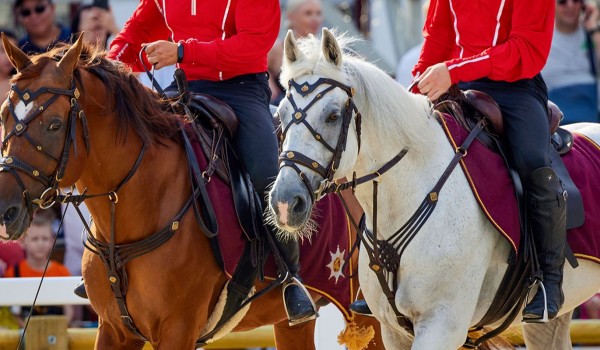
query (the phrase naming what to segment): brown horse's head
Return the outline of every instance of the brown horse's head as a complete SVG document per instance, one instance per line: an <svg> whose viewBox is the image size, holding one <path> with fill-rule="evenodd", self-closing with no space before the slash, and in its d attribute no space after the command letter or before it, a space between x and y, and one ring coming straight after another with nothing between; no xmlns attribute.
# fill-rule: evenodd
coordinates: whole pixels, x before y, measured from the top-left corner
<svg viewBox="0 0 600 350"><path fill-rule="evenodd" d="M0 223L6 226L7 238L14 239L19 238L29 225L32 213L38 207L43 207L51 202L63 176L72 142L75 138L73 128L77 122L72 120L78 118L79 106L78 99L80 91L75 88L74 73L82 48L80 39L60 57L55 53L29 57L6 39L2 33L2 40L6 53L17 72L12 81L12 89L1 108L2 138L2 159L0 159Z"/></svg>

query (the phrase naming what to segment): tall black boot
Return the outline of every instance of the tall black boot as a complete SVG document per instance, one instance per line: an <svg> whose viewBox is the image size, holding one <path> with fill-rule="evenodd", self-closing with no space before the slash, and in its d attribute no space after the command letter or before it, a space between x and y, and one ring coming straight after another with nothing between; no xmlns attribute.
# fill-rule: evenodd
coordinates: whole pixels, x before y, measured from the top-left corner
<svg viewBox="0 0 600 350"><path fill-rule="evenodd" d="M88 299L87 292L85 288L84 282L82 277L81 281L75 286L74 293L75 294L80 297L86 299Z"/></svg>
<svg viewBox="0 0 600 350"><path fill-rule="evenodd" d="M553 170L547 166L533 171L526 180L526 185L528 212L528 216L536 249L538 253L538 261L543 274L542 284L544 288L540 287L532 300L525 308L523 312L523 322L544 322L557 316L559 310L564 302L564 295L562 290L563 270L565 259L566 233L566 193L559 179ZM545 298L543 289L545 289Z"/></svg>
<svg viewBox="0 0 600 350"><path fill-rule="evenodd" d="M282 257L290 272L291 276L283 283L283 298L289 322L291 326L315 319L317 315L316 307L306 288L302 284L299 275L300 266L299 259L300 252L298 240L282 238L280 235L274 235L278 247Z"/></svg>

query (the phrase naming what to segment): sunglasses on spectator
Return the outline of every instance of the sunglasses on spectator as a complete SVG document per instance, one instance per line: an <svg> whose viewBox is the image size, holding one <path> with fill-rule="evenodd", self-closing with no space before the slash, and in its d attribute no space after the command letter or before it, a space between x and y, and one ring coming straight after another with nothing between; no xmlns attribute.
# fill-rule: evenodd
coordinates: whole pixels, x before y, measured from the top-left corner
<svg viewBox="0 0 600 350"><path fill-rule="evenodd" d="M566 5L569 0L563 0L559 0L556 2L560 5ZM576 5L576 4L583 3L583 0L570 0L571 1Z"/></svg>
<svg viewBox="0 0 600 350"><path fill-rule="evenodd" d="M48 4L43 4L39 5L36 5L33 10L28 8L23 8L19 10L19 14L20 16L25 18L28 17L34 12L37 14L41 14L46 11L47 5Z"/></svg>

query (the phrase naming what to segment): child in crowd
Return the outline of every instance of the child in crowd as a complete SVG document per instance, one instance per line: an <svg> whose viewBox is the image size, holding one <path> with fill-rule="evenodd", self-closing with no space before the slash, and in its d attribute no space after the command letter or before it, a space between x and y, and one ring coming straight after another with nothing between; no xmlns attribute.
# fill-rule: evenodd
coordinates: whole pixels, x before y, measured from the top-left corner
<svg viewBox="0 0 600 350"><path fill-rule="evenodd" d="M8 267L4 277L40 277L43 275L47 260L52 250L55 233L53 230L53 221L54 219L52 211L38 211L34 216L30 227L24 238L24 247L26 258L19 263ZM62 314L66 315L69 323L72 321L72 306L35 306L32 315L58 315ZM48 265L45 276L48 277L59 277L70 276L68 269L57 261L51 260ZM23 307L17 312L17 316L22 323L25 320L31 311L30 307Z"/></svg>

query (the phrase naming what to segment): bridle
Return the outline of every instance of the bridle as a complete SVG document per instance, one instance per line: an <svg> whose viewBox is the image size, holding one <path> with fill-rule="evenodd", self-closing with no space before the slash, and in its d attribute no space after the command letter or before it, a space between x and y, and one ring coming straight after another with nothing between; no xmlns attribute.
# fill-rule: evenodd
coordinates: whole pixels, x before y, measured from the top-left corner
<svg viewBox="0 0 600 350"><path fill-rule="evenodd" d="M76 140L76 130L77 120L81 122L83 130L83 136L87 152L90 152L89 134L86 117L78 102L80 91L72 80L70 89L64 89L44 87L32 92L28 89L21 91L15 83L10 88L26 106L43 94L52 94L52 96L32 113L21 121L16 114L15 108L10 98L7 98L8 102L9 115L14 119L15 126L2 141L2 158L0 158L0 173L7 172L13 176L20 187L30 218L36 206L43 209L49 208L54 204L59 193L60 183L64 177L69 159L71 145L74 146L75 158L78 154ZM61 96L65 96L70 99L70 110L68 115L66 135L63 149L59 158L47 151L44 145L34 139L28 134L27 130L31 122L45 111ZM44 174L28 163L14 156L4 157L4 152L8 145L8 141L14 137L24 137L36 150L58 164L55 173L48 175ZM38 198L32 199L19 174L22 173L41 183L46 188Z"/></svg>
<svg viewBox="0 0 600 350"><path fill-rule="evenodd" d="M356 114L356 127L360 152L360 114L353 101L354 89L332 79L320 78L313 84L305 83L301 85L291 79L288 90L293 88L304 97L318 86L327 82L330 86L321 92L303 109L298 108L290 91L286 96L294 109L291 120L285 127L281 135L280 147L291 124L303 123L317 140L333 153L333 158L326 168L298 151L283 151L279 157L280 169L289 165L297 172L315 201L329 193L338 193L351 187L353 192L357 185L373 181L372 232L367 229L363 219L359 225L353 218L342 196L340 197L363 245L369 260L369 267L376 275L390 306L395 313L398 324L409 332L414 331L411 321L399 311L395 302L397 270L404 250L420 230L433 212L438 202L439 192L459 162L467 153L468 147L485 126L485 119L481 119L460 146L456 148L454 156L433 188L425 197L408 221L389 237L382 240L378 239L377 219L378 186L382 175L396 165L408 152L408 148L404 148L395 156L374 172L357 178L355 172L351 181L335 183L333 179L346 145L346 141L352 114ZM336 148L331 147L314 129L306 120L306 111L327 93L337 87L343 89L348 94L342 127ZM315 192L306 177L297 164L307 167L323 177L320 187Z"/></svg>
<svg viewBox="0 0 600 350"><path fill-rule="evenodd" d="M348 132L350 124L355 115L355 120L358 143L358 152L360 152L361 138L361 116L353 100L353 96L355 92L354 88L329 78L320 78L312 84L307 83L299 84L293 79L289 81L289 87L288 92L285 98L289 101L293 108L292 117L291 121L283 127L280 139L280 149L287 133L292 125L304 124L316 140L332 153L333 157L327 166L323 165L298 151L290 150L283 152L279 155L280 169L287 166L293 168L299 176L313 197L313 201L318 200L324 194L322 192L326 185L332 182L341 160L342 155L346 148ZM336 88L341 88L348 96L342 116L342 127L335 148L330 145L310 124L306 119L307 112L317 101ZM324 84L330 85L318 94L303 108L298 107L291 93L292 88L303 97L313 92L315 89ZM308 179L298 165L304 166L318 173L324 180L318 189L314 190Z"/></svg>

